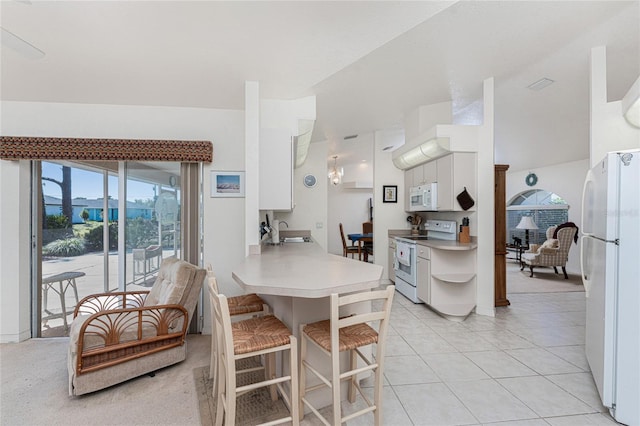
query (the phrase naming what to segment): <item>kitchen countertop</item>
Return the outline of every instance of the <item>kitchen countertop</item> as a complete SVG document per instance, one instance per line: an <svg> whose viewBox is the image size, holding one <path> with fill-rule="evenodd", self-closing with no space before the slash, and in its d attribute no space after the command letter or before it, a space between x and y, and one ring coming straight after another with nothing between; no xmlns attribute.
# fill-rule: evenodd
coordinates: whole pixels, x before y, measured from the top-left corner
<svg viewBox="0 0 640 426"><path fill-rule="evenodd" d="M280 245L262 247L262 253L258 255L250 255L239 265L233 268L232 276L246 291L261 294L310 298L320 298L329 296L333 293L344 293L367 290L379 286L383 270L382 266L368 263L327 253L315 242L287 243Z"/></svg>
<svg viewBox="0 0 640 426"><path fill-rule="evenodd" d="M471 237L471 243L461 243L458 241L438 240L434 239L416 240L416 244L440 250L463 251L473 250L477 249L477 237ZM400 237L410 237L411 235L410 230L399 230L397 231L389 230L388 235L389 238ZM419 234L423 236L427 234Z"/></svg>

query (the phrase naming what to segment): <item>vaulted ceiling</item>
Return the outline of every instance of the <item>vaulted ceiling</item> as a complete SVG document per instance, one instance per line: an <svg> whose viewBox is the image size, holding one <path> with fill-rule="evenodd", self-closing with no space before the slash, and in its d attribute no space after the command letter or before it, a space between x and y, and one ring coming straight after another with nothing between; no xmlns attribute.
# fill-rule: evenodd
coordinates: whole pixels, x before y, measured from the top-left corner
<svg viewBox="0 0 640 426"><path fill-rule="evenodd" d="M347 1L248 2L232 1L14 1L0 1L1 26L46 53L42 59L30 59L2 45L0 96L1 100L243 109L245 80L259 80L262 98L293 99L309 95L317 95L317 119L312 140L340 141L345 136L402 126L404 117L420 106L452 100L455 123L481 123L482 80L495 77L496 162L509 164L517 170L588 158L589 124L589 64L591 47L607 45L608 100L620 100L640 73L640 1L411 1L407 2ZM556 82L539 92L526 87L544 76Z"/></svg>

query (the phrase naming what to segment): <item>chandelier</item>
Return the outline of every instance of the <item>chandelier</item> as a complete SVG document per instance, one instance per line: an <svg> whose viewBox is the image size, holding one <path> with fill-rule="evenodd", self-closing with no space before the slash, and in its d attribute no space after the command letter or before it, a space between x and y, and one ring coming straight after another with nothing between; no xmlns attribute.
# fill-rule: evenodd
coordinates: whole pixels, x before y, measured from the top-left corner
<svg viewBox="0 0 640 426"><path fill-rule="evenodd" d="M328 176L330 183L336 186L340 184L341 184L343 175L344 175L344 172L342 167L338 168L337 165L337 156L333 156L334 162L334 166L332 167L334 168L329 171Z"/></svg>

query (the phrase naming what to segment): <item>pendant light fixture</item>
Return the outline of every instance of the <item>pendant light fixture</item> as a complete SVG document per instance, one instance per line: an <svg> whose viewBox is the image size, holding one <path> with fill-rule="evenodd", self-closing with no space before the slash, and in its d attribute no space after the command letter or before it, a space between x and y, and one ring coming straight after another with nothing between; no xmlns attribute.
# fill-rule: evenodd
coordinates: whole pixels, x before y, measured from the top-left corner
<svg viewBox="0 0 640 426"><path fill-rule="evenodd" d="M338 156L333 156L334 161L334 165L332 170L329 171L328 176L330 183L334 185L335 186L340 185L342 182L342 178L344 174L343 168L342 167L338 168L337 165L337 160Z"/></svg>

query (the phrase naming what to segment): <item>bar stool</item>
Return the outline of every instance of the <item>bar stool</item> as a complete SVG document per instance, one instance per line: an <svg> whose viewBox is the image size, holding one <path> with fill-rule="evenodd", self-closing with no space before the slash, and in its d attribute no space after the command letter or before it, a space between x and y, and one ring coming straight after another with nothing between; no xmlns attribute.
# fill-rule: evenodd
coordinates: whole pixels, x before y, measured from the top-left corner
<svg viewBox="0 0 640 426"><path fill-rule="evenodd" d="M338 425L369 412L373 412L375 425L380 425L382 420L381 407L385 342L395 286L391 285L384 290L368 291L342 296L331 294L331 312L330 319L309 324L300 324L301 348L300 394L300 411L302 414L305 405L326 425ZM305 396L308 392L327 387L332 390L333 410L333 418L329 422L309 401ZM342 418L341 405L340 384L341 380L349 380L348 398L351 403L355 402L356 388L367 404L366 408ZM326 377L318 370L319 366L312 366L307 359L307 347L309 341L331 360L331 377ZM367 371L373 371L375 375L374 398L373 402L366 397L357 380L357 375ZM364 302L378 302L371 303L373 311L349 316L341 318L339 313L340 307L357 304ZM350 366L348 371L341 373L339 356L342 351L349 351ZM359 348L376 343L375 360L364 354ZM306 383L307 370L319 378L321 383L307 388ZM358 355L366 365L362 367L357 367ZM378 323L378 332L370 326L370 322Z"/></svg>
<svg viewBox="0 0 640 426"><path fill-rule="evenodd" d="M216 425L221 426L224 418L225 425L234 425L236 415L236 398L245 393L263 387L277 388L290 411L289 416L276 420L272 420L267 424L272 425L290 422L294 425L299 425L298 372L297 341L288 328L279 320L272 315L263 316L232 323L226 296L216 293L210 279L209 288L210 299L213 306L212 318L215 325L217 346L219 351L217 358L220 377L217 381L216 392L217 396ZM236 361L265 354L266 374L265 380L242 386L237 385L237 374L255 371L256 367L245 370L237 370ZM289 351L290 374L275 378L275 352ZM288 396L282 384L289 381L291 388ZM272 399L276 400L277 396L272 390Z"/></svg>
<svg viewBox="0 0 640 426"><path fill-rule="evenodd" d="M267 315L270 311L269 306L255 293L248 294L227 298L230 314L234 320L239 320L249 318L258 315ZM216 373L217 367L215 342L212 338L210 366L210 379L216 379ZM209 284L213 286L216 294L219 293L218 285L210 264L207 269L209 280ZM212 329L212 336L215 336L215 329ZM215 326L214 322L211 326ZM214 390L215 388L215 380L214 382ZM211 310L213 311L213 304Z"/></svg>

